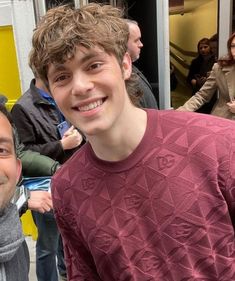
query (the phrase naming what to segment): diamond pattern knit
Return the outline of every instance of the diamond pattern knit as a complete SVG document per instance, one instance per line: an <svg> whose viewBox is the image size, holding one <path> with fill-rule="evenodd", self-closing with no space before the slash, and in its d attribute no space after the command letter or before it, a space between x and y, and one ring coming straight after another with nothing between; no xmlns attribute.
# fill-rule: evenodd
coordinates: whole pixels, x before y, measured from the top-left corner
<svg viewBox="0 0 235 281"><path fill-rule="evenodd" d="M85 280L90 281L102 280L107 281L154 281L193 281L197 280L226 281L235 280L234 224L235 220L235 122L224 119L193 113L147 110L148 122L145 134L141 142L132 154L123 161L115 162L102 161L95 156L89 144L86 145L64 164L53 179L52 192L56 219L63 237L69 281Z"/></svg>

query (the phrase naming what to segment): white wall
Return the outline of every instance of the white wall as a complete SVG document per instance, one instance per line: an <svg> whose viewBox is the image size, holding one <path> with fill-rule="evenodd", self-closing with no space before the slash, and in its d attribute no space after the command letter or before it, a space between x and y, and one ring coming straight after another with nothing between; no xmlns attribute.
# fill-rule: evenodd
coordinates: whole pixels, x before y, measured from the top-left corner
<svg viewBox="0 0 235 281"><path fill-rule="evenodd" d="M0 1L0 26L3 26L12 25L12 19L11 6L10 8L9 4L5 4Z"/></svg>
<svg viewBox="0 0 235 281"><path fill-rule="evenodd" d="M12 6L13 22L13 27L16 45L17 55L19 68L22 93L24 93L28 88L31 80L33 76L31 71L28 65L28 55L31 48L31 41L33 30L35 26L34 12L33 7L33 0L27 0L23 1L19 0L13 0L11 6Z"/></svg>

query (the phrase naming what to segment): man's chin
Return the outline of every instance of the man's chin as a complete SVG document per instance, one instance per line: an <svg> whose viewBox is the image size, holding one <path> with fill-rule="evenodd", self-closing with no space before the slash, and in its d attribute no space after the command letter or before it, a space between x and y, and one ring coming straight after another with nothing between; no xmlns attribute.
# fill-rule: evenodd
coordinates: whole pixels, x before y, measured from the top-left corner
<svg viewBox="0 0 235 281"><path fill-rule="evenodd" d="M132 60L132 62L136 62L139 58L140 56L137 57Z"/></svg>

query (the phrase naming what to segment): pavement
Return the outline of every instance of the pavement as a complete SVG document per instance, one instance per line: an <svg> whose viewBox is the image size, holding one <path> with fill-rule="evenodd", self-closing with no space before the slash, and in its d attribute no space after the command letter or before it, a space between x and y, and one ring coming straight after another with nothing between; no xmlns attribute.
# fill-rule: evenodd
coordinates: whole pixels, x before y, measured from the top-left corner
<svg viewBox="0 0 235 281"><path fill-rule="evenodd" d="M37 281L36 272L36 241L33 240L31 236L26 236L26 241L29 249L30 257L30 268L29 277L29 281Z"/></svg>

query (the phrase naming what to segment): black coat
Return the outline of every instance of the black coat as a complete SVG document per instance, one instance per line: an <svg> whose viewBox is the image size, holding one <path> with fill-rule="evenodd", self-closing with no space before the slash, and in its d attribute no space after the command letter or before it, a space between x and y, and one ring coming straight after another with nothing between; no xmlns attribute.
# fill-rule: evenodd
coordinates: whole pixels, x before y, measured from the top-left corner
<svg viewBox="0 0 235 281"><path fill-rule="evenodd" d="M199 55L194 59L192 60L187 78L187 81L190 85L192 89L192 95L193 95L200 90L200 88L204 85L197 82L195 86L192 86L191 81L192 79L196 79L196 81L198 77L207 77L213 66L216 61L215 55L211 55L206 61L203 57L204 56ZM202 113L210 114L211 111L217 99L217 92L215 92L213 96L209 102L204 104L201 108L197 110L197 112Z"/></svg>
<svg viewBox="0 0 235 281"><path fill-rule="evenodd" d="M193 59L190 66L189 71L187 78L187 82L192 86L191 84L191 80L193 79L197 79L198 76L202 77L206 77L208 76L208 72L210 72L216 60L214 55L212 55L206 60L204 60L203 56L200 55ZM198 91L201 87L203 85L198 85L193 91L194 93Z"/></svg>
<svg viewBox="0 0 235 281"><path fill-rule="evenodd" d="M61 144L60 140L60 136L57 129L57 125L61 123L60 116L58 113L58 109L48 101L42 97L35 86L35 82L34 78L31 82L30 87L16 103L13 107L11 113L19 135L20 141L25 145L25 149L29 149L38 152L51 158L63 164L72 154L75 150L73 149L64 151Z"/></svg>
<svg viewBox="0 0 235 281"><path fill-rule="evenodd" d="M132 72L136 74L138 78L137 84L138 86L138 92L139 90L142 94L141 98L140 99L140 106L144 108L153 108L157 109L158 107L157 102L154 95L152 91L152 88L146 77L143 74L136 66L132 65Z"/></svg>

